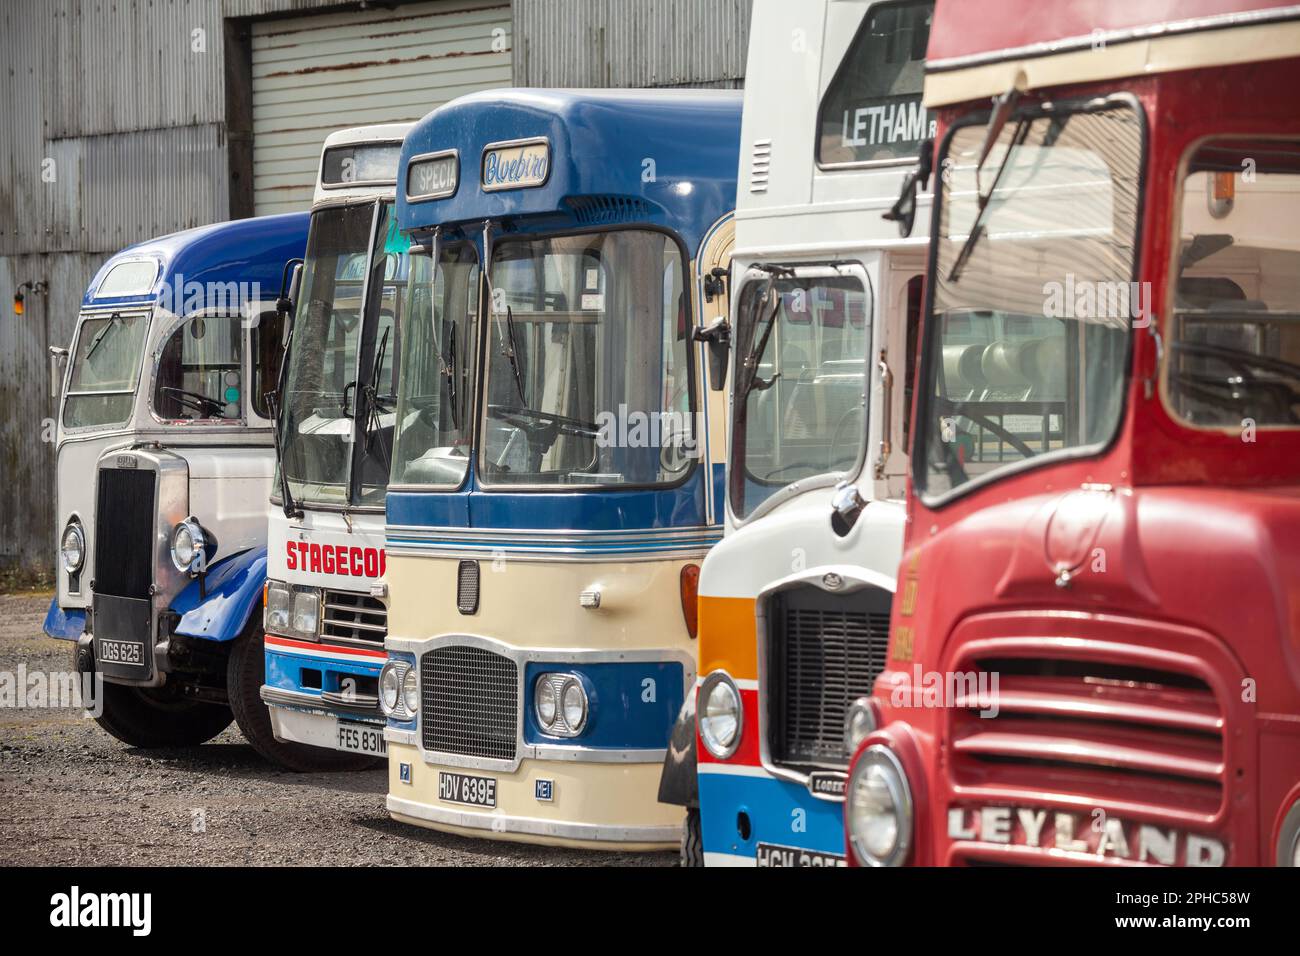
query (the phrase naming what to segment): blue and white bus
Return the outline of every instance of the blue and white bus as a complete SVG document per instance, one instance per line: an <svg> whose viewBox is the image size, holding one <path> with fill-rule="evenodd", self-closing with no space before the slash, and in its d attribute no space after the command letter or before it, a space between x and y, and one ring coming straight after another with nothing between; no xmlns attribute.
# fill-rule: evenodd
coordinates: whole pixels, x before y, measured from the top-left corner
<svg viewBox="0 0 1300 956"><path fill-rule="evenodd" d="M709 347L695 338L728 314L725 276L732 239L742 99L731 92L506 90L467 96L440 107L414 126L403 145L397 204L398 227L413 242L387 517L388 660L380 680L390 767L388 810L398 820L449 832L557 845L631 849L673 849L681 836L683 809L657 800L669 730L695 680L696 583L701 559L721 532L724 447L721 401L707 374Z"/></svg>

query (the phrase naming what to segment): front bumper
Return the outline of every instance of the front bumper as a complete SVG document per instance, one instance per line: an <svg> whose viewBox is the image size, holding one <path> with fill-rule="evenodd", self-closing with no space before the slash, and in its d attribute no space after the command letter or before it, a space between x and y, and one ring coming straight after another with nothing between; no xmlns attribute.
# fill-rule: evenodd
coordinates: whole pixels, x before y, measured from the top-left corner
<svg viewBox="0 0 1300 956"><path fill-rule="evenodd" d="M395 742L389 734L389 794L386 805L395 820L459 835L551 845L616 850L675 850L680 843L684 810L655 800L663 761L640 763L523 759L513 772L441 766L425 762L417 746ZM445 772L492 778L496 783L496 806L492 809L460 805L439 798L439 774Z"/></svg>

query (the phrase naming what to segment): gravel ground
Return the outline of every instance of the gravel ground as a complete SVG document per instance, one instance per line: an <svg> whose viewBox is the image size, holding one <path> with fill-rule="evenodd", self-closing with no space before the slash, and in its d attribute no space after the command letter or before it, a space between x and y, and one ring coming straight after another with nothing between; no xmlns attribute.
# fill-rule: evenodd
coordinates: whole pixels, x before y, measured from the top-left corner
<svg viewBox="0 0 1300 956"><path fill-rule="evenodd" d="M0 707L0 865L369 865L504 866L675 865L675 854L621 854L562 850L462 838L409 827L390 820L383 805L387 779L382 769L356 774L295 774L274 770L251 749L234 725L201 747L146 752L123 745L76 710ZM0 672L16 675L20 663L31 671L60 672L70 669L70 645L44 637L40 627L50 596L0 596ZM203 811L207 830L194 833L194 811Z"/></svg>

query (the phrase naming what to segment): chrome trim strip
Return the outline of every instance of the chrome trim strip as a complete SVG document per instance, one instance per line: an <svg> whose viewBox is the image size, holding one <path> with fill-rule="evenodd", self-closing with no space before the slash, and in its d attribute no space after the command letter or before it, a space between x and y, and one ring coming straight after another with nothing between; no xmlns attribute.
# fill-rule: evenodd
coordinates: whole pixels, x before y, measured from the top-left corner
<svg viewBox="0 0 1300 956"><path fill-rule="evenodd" d="M323 700L320 696L263 685L260 689L259 695L264 704L272 707L276 706L308 711L327 716L339 716L343 714L354 717L371 718L376 722L380 722L377 705L368 707L358 705L352 706Z"/></svg>
<svg viewBox="0 0 1300 956"><path fill-rule="evenodd" d="M945 59L926 61L925 74L946 72L1007 61L1042 57L1105 46L1200 32L1279 22L1300 18L1300 4L1286 7L1215 15L1205 17L1164 22L1110 31L1097 30L1093 35L1072 37Z"/></svg>
<svg viewBox="0 0 1300 956"><path fill-rule="evenodd" d="M390 793L385 800L389 812L436 824L500 832L503 823L507 832L576 840L609 842L678 844L681 836L681 826L658 826L626 827L560 822L537 818L511 816L490 812L468 812L435 807L398 797Z"/></svg>

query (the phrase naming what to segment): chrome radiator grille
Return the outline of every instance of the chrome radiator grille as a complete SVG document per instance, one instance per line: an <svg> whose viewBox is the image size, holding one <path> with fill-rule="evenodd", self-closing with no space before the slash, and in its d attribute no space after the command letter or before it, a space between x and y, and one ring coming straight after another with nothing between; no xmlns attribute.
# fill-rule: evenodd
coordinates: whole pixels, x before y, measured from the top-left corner
<svg viewBox="0 0 1300 956"><path fill-rule="evenodd" d="M845 594L831 594L813 586L800 586L774 596L769 607L769 641L767 651L766 707L769 719L768 744L773 761L780 765L845 767L850 757L844 746L844 721L849 705L857 698L867 696L886 662L891 594L876 588L864 588Z"/></svg>
<svg viewBox="0 0 1300 956"><path fill-rule="evenodd" d="M328 589L324 596L324 608L322 624L322 639L325 643L352 644L382 646L386 636L386 607L382 602L366 594Z"/></svg>
<svg viewBox="0 0 1300 956"><path fill-rule="evenodd" d="M519 695L518 665L511 659L482 648L452 645L435 649L423 655L421 662L421 737L424 750L488 759L513 760L516 754Z"/></svg>

